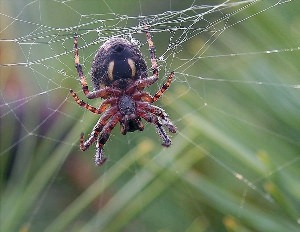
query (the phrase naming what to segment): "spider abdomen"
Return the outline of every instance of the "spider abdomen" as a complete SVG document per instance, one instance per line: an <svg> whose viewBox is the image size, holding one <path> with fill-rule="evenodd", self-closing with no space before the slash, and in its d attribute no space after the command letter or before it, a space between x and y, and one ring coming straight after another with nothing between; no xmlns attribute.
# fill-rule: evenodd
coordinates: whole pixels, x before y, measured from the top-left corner
<svg viewBox="0 0 300 232"><path fill-rule="evenodd" d="M146 63L141 53L138 48L127 40L122 38L111 38L102 45L97 52L94 58L91 70L91 76L94 89L97 90L106 86L111 86L113 85L118 88L123 89L131 82L140 78L147 78L147 68Z"/></svg>

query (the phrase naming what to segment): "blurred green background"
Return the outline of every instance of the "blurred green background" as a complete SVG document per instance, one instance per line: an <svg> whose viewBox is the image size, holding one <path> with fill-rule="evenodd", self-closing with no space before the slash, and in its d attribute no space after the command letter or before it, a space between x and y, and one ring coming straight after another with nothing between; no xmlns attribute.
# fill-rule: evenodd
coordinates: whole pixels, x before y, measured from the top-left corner
<svg viewBox="0 0 300 232"><path fill-rule="evenodd" d="M299 43L300 31L299 1L256 1L252 3L232 1L115 1L16 1L0 0L0 32L1 138L0 165L1 207L0 230L4 232L51 231L86 231L184 231L188 232L201 231L300 231L300 55ZM79 34L80 57L87 78L95 51L108 37L125 35L139 43L146 60L150 63L145 35L137 29L140 20L146 20L153 31L153 38L159 58L160 82L148 89L152 93L164 82L164 78L171 70L175 70L175 81L157 104L165 109L178 128L178 133L172 136L173 145L169 149L163 148L153 126L146 124L144 133L137 132L122 136L117 125L105 147L105 152L109 159L101 168L93 164L94 147L83 153L79 149L79 136L81 132L89 133L99 117L80 108L69 95L69 89L73 88L82 99L86 100L81 92L74 64L72 48L74 32ZM89 100L90 105L100 105L100 100ZM212 7L222 3L218 10Z"/></svg>

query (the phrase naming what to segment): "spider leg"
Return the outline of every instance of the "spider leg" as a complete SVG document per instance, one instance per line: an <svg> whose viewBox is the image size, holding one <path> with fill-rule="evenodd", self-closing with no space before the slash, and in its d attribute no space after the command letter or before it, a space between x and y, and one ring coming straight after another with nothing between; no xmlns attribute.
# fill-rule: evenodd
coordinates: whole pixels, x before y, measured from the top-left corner
<svg viewBox="0 0 300 232"><path fill-rule="evenodd" d="M171 140L163 128L162 125L158 124L155 125L155 126L157 130L157 132L163 141L162 145L166 147L169 147L171 144Z"/></svg>
<svg viewBox="0 0 300 232"><path fill-rule="evenodd" d="M152 102L154 102L158 100L161 96L169 87L174 76L174 72L172 71L169 76L167 80L163 85L161 88L161 89L158 90L152 98Z"/></svg>
<svg viewBox="0 0 300 232"><path fill-rule="evenodd" d="M82 89L85 95L87 96L89 93L88 87L86 79L82 70L82 67L79 60L78 45L78 37L75 33L74 40L74 52L75 66L77 70L77 72L79 76L81 85L82 85Z"/></svg>
<svg viewBox="0 0 300 232"><path fill-rule="evenodd" d="M149 45L149 49L151 61L152 66L153 76L158 78L158 70L157 59L155 51L155 47L153 42L152 37L148 29L148 26L145 26L145 30L148 44ZM157 101L160 97L169 87L174 76L174 72L171 72L166 83L162 86L162 88L158 90L154 96L152 98L152 102L153 102Z"/></svg>
<svg viewBox="0 0 300 232"><path fill-rule="evenodd" d="M133 94L132 97L135 101L139 101L141 100L145 102L151 103L152 102L152 98L153 98L149 93L145 92L137 92Z"/></svg>
<svg viewBox="0 0 300 232"><path fill-rule="evenodd" d="M146 111L159 117L162 124L164 126L172 133L176 133L176 128L169 118L169 117L165 111L159 107L155 106L145 102L137 102L137 106L138 108L142 108Z"/></svg>
<svg viewBox="0 0 300 232"><path fill-rule="evenodd" d="M104 145L107 141L109 137L112 130L120 120L122 116L120 113L116 113L111 119L103 128L103 129L98 139L96 147L95 162L96 165L99 166L103 164L106 160L107 159L104 155L103 147Z"/></svg>
<svg viewBox="0 0 300 232"><path fill-rule="evenodd" d="M155 47L153 42L152 37L149 31L147 26L145 26L145 29L147 40L149 47L150 56L152 68L153 74L153 76L158 76L158 68L156 55L155 51Z"/></svg>
<svg viewBox="0 0 300 232"><path fill-rule="evenodd" d="M96 153L94 157L95 157L95 163L97 166L101 166L107 159L108 158L104 156L104 152L102 147L103 147L102 143L104 143L100 141L100 139L99 137L96 145Z"/></svg>
<svg viewBox="0 0 300 232"><path fill-rule="evenodd" d="M98 97L105 99L111 96L115 96L116 97L121 95L122 93L122 91L118 89L112 88L108 86L108 87L101 88L101 89L90 92L85 96L89 99L100 98Z"/></svg>
<svg viewBox="0 0 300 232"><path fill-rule="evenodd" d="M144 96L139 99L143 98L146 101L150 103L152 103L158 100L163 93L168 89L171 84L172 80L174 76L174 72L171 72L167 80L161 88L156 92L154 96L152 96L149 94L145 92L142 92L134 93L137 88L140 91L156 82L158 79L158 77L157 76L153 76L137 80L137 81L126 89L126 94L133 94L133 97L136 99L142 96Z"/></svg>
<svg viewBox="0 0 300 232"><path fill-rule="evenodd" d="M162 145L166 147L169 147L171 144L171 140L162 126L163 126L161 122L159 121L158 116L157 116L153 114L148 113L144 111L140 111L139 114L142 118L143 118L148 122L154 124L156 128L158 134L162 140Z"/></svg>
<svg viewBox="0 0 300 232"><path fill-rule="evenodd" d="M158 76L152 75L154 76L152 76L145 78L137 80L132 86L133 87L130 87L125 91L129 93L133 92L132 93L137 89L139 90L143 90L144 88L149 86L156 82L158 80Z"/></svg>
<svg viewBox="0 0 300 232"><path fill-rule="evenodd" d="M174 77L174 72L171 72L167 80L160 89L156 92L154 96L149 95L151 94L143 93L145 96L145 100L150 103L152 103L158 100L164 92L168 89L171 84L172 80ZM158 77L156 76L152 76L147 78L137 80L137 81L135 84L135 86L130 86L126 92L135 92L131 90L136 86L136 87L138 90L142 90L146 87L150 86L151 85L158 80Z"/></svg>
<svg viewBox="0 0 300 232"><path fill-rule="evenodd" d="M70 90L70 93L76 102L76 103L82 107L87 109L93 113L98 114L100 114L106 110L109 106L109 105L114 104L117 102L117 98L110 98L103 101L99 108L96 108L92 106L80 99L76 93L72 90Z"/></svg>
<svg viewBox="0 0 300 232"><path fill-rule="evenodd" d="M100 118L94 127L92 132L89 138L85 141L84 138L84 133L81 133L80 140L80 149L83 151L87 150L96 140L100 133L103 129L107 123L107 122L112 115L114 115L117 111L118 110L116 106L114 107L112 107L105 112Z"/></svg>

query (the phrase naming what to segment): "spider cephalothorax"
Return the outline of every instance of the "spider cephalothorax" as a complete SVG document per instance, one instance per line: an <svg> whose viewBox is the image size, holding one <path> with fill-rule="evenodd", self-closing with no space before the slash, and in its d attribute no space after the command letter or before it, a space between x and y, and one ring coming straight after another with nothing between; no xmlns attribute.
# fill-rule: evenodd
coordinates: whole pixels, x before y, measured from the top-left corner
<svg viewBox="0 0 300 232"><path fill-rule="evenodd" d="M76 35L74 39L75 64L79 76L83 91L87 98L91 99L98 98L105 99L98 109L80 100L76 93L72 90L69 91L78 104L96 114L102 114L100 118L94 127L92 133L85 142L83 133L81 134L80 141L80 149L84 151L97 141L96 150L95 161L98 166L105 162L106 158L103 153L103 147L108 139L112 129L120 122L122 135L137 130L143 131L144 126L141 120L142 118L148 122L154 124L158 133L162 140L162 145L167 147L171 145L171 141L163 127L166 127L170 132L175 133L176 128L169 119L164 110L151 104L157 100L169 86L175 73L170 74L167 81L159 91L153 96L143 90L158 80L158 72L156 60L155 50L150 33L146 31L147 40L149 45L153 75L149 77L147 75L147 65L138 48L127 40L122 38L111 38L102 45L97 52L93 61L91 71L91 75L94 91L90 92L79 61L78 48L78 39Z"/></svg>

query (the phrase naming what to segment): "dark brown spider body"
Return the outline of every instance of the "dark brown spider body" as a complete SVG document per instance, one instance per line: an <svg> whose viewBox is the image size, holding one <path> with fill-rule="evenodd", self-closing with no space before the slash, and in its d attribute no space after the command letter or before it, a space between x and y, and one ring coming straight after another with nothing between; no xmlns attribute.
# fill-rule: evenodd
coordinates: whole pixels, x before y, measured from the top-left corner
<svg viewBox="0 0 300 232"><path fill-rule="evenodd" d="M94 90L97 90L106 86L110 86L114 84L114 86L123 89L131 82L140 78L147 78L147 67L145 61L137 47L132 44L127 40L122 38L112 38L105 42L99 49L94 58L91 70L91 76Z"/></svg>
<svg viewBox="0 0 300 232"><path fill-rule="evenodd" d="M176 133L176 128L170 120L168 116L163 109L153 105L170 85L174 75L173 71L169 76L167 82L152 96L143 90L154 83L158 80L158 72L156 60L155 50L150 33L146 31L147 41L148 41L153 75L148 77L146 63L138 48L132 44L127 40L120 38L114 38L110 39L101 46L97 52L93 61L91 71L91 75L94 91L90 92L79 61L78 48L78 39L76 35L74 39L75 64L79 76L83 91L87 98L91 99L100 98L104 99L98 109L80 100L76 93L72 90L69 91L77 103L81 106L96 114L102 114L95 126L89 138L85 141L82 133L80 139L80 149L84 151L88 149L92 144L96 142L96 150L95 161L97 165L103 164L106 159L103 152L103 147L108 139L113 128L119 123L121 127L121 133L124 134L138 130L142 131L144 127L142 119L155 125L157 132L162 140L162 145L167 147L171 145L171 141L164 128L167 128L169 132Z"/></svg>

